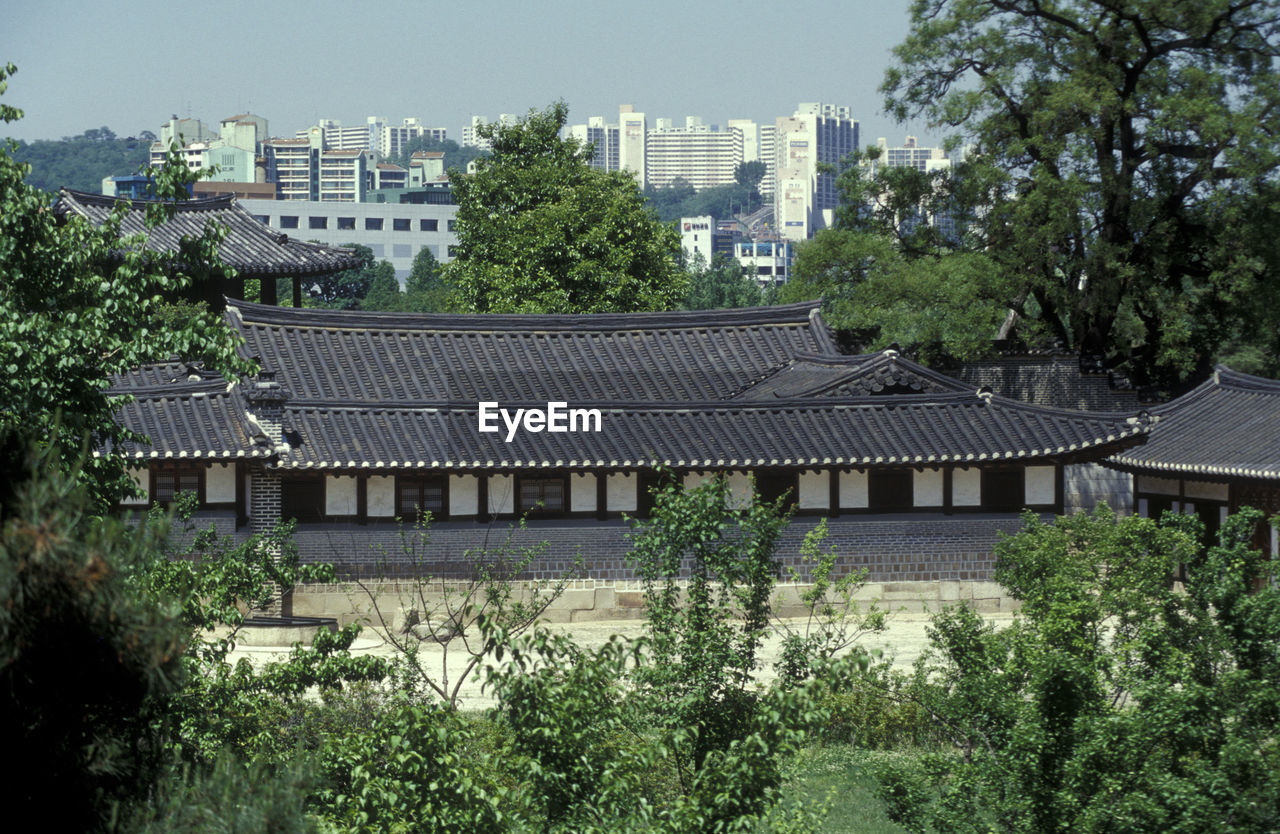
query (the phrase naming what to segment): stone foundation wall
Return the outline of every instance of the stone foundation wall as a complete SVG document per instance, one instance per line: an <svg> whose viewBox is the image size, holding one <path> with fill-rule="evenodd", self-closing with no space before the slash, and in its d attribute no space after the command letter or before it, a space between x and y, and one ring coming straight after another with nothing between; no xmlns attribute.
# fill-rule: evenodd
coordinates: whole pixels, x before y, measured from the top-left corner
<svg viewBox="0 0 1280 834"><path fill-rule="evenodd" d="M477 552L506 553L513 557L523 548L549 543L518 578L543 579L558 577L581 562L582 575L592 580L627 583L636 579L629 557L631 528L624 522L572 521L530 522L525 528L512 530L510 523L443 522L432 525L428 535L421 536L392 522L300 524L295 540L302 560L333 562L342 578L370 578L424 575L454 579L472 575ZM1021 528L1021 519L1012 516L915 514L898 516L847 516L829 520L825 548L836 550L841 567L866 570L868 581L879 583L910 582L991 581L994 564L991 551L1000 531L1015 532ZM814 517L795 518L782 535L777 552L782 565L800 570L799 581L809 580L799 560L803 536L818 523Z"/></svg>
<svg viewBox="0 0 1280 834"><path fill-rule="evenodd" d="M357 622L377 628L403 628L407 609L426 608L423 619L437 622L445 618L433 612L443 610L444 584L450 584L452 594L462 593L464 587L458 583L435 583L422 590L409 582L371 581L359 584L313 585L297 587L293 596L294 616L335 617L341 625ZM936 611L963 601L983 613L1017 610L1018 605L994 582L946 581L940 582L865 583L854 598L863 607L873 604L890 613ZM547 622L592 622L643 619L643 592L638 582L611 582L604 580L579 580L572 582L542 617ZM773 596L773 610L778 617L800 617L808 613L799 600L809 585L787 583L778 585Z"/></svg>

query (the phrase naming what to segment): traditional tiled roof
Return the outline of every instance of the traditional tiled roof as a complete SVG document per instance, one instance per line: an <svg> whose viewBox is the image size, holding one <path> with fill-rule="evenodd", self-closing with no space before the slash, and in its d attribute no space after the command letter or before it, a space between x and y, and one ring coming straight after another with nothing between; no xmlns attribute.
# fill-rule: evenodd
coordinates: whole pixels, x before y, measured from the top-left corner
<svg viewBox="0 0 1280 834"><path fill-rule="evenodd" d="M725 468L973 464L993 462L1099 458L1109 449L1139 442L1149 425L1138 418L1054 410L971 393L832 401L795 400L772 403L569 403L572 408L601 408L601 431L571 433L518 432L507 443L505 427L495 434L478 431L476 403L377 405L356 408L294 402L286 406L284 424L293 430L293 447L274 464L287 469L437 469L474 470L642 468L659 464L683 468ZM525 405L545 409L545 401ZM513 412L518 404L502 403Z"/></svg>
<svg viewBox="0 0 1280 834"><path fill-rule="evenodd" d="M242 396L223 380L169 384L152 388L132 387L126 392L134 398L120 408L119 419L127 427L147 436L150 443L134 442L125 444L121 450L127 457L135 459L179 459L220 460L270 457L274 450L244 408Z"/></svg>
<svg viewBox="0 0 1280 834"><path fill-rule="evenodd" d="M1280 480L1280 382L1237 372L1219 364L1210 379L1185 395L1150 410L1157 420L1147 444L1118 454L1107 461L1108 465L1129 471L1157 474L1174 474Z"/></svg>
<svg viewBox="0 0 1280 834"><path fill-rule="evenodd" d="M359 261L351 250L310 243L289 238L258 221L231 196L227 195L179 202L174 217L149 231L145 226L147 200L134 200L121 225L121 236L146 235L148 249L160 252L177 252L181 238L198 238L210 223L222 223L228 231L218 248L220 259L244 278L325 274L359 267ZM72 215L83 217L95 225L102 224L121 203L130 203L127 199L62 189L55 210L63 216Z"/></svg>
<svg viewBox="0 0 1280 834"><path fill-rule="evenodd" d="M796 353L834 353L831 333L818 312L818 302L746 310L590 315L483 315L370 313L292 309L229 301L227 318L245 339L245 355L260 357L263 368L275 371L296 400L354 403L576 400L585 401L693 401L721 399Z"/></svg>
<svg viewBox="0 0 1280 834"><path fill-rule="evenodd" d="M768 374L733 395L730 399L755 401L785 398L812 397L856 397L868 395L955 392L974 392L972 387L902 357L894 350L886 350L879 353L853 356L837 356L813 354L798 355L770 370Z"/></svg>
<svg viewBox="0 0 1280 834"><path fill-rule="evenodd" d="M496 315L380 314L283 308L229 301L227 320L244 337L243 352L258 359L288 393L282 418L289 450L270 460L271 467L325 470L477 470L642 468L658 464L688 468L942 465L1013 461L1095 459L1139 442L1150 426L1145 419L1047 408L992 397L887 352L859 357L839 356L816 303L739 310L599 315ZM601 431L515 433L478 431L478 403L490 400L507 409L546 408L549 401L601 412ZM128 426L165 436L172 411L198 371L171 363L144 368L117 384L117 391L145 391L167 404L125 413ZM249 456L264 448L247 407L238 441ZM244 403L244 385L233 384L229 396ZM191 412L194 420L212 419L206 412Z"/></svg>

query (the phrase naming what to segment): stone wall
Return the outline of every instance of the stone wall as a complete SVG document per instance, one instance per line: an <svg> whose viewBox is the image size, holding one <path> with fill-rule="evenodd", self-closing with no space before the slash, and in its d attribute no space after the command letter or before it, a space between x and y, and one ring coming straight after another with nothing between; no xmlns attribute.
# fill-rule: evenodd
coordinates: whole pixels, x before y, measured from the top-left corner
<svg viewBox="0 0 1280 834"><path fill-rule="evenodd" d="M371 522L366 525L340 522L299 525L295 538L302 560L334 562L341 576L356 578L419 575L462 577L470 575L475 560L467 556L468 551L496 552L505 546L512 551L546 542L550 543L521 577L535 579L560 576L581 560L584 576L593 580L628 583L636 578L629 561L630 527L621 521L564 520L531 522L524 528L512 530L509 523L442 522L432 525L427 537L401 536L402 528L393 522ZM871 582L991 581L993 566L992 548L1000 531L1014 532L1022 526L1019 518L1006 515L954 515L922 513L893 516L847 516L829 520L826 547L836 549L842 565L866 570ZM818 522L814 517L799 517L785 530L777 548L782 565L800 569L800 549L805 533Z"/></svg>
<svg viewBox="0 0 1280 834"><path fill-rule="evenodd" d="M1006 356L969 362L946 373L975 387L990 386L997 395L1039 405L1086 410L1137 413L1141 408L1135 390L1113 388L1110 375L1106 372L1088 373L1081 370L1079 357L1072 354Z"/></svg>
<svg viewBox="0 0 1280 834"><path fill-rule="evenodd" d="M1080 512L1090 512L1099 504L1103 502L1118 513L1127 515L1133 513L1133 482L1130 474L1105 467L1095 463L1086 463L1064 467L1064 513L1068 515Z"/></svg>

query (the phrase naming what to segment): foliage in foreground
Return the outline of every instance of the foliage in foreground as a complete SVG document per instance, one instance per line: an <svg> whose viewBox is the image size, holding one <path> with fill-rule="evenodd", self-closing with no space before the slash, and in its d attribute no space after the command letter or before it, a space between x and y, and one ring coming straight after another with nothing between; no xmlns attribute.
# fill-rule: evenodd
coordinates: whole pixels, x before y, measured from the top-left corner
<svg viewBox="0 0 1280 834"><path fill-rule="evenodd" d="M201 361L230 377L249 370L252 364L237 356L231 333L217 316L200 309L180 321L165 318L165 299L190 290L198 280L214 280L224 274L216 253L221 231L211 226L199 239L184 239L175 253L160 254L143 249L141 237L121 239L120 224L126 211L122 205L98 228L78 217L60 221L53 212L51 196L24 182L28 167L14 160L14 145L0 146L0 358L0 517L11 504L9 491L26 470L26 451L31 441L58 449L63 471L73 474L92 491L99 511L109 507L130 484L120 455L85 456L85 449L100 450L131 440L131 434L114 419L122 400L107 393L110 378L142 363L178 357ZM177 199L194 177L176 153L161 168L150 170L158 197ZM170 204L153 204L146 219L149 228L162 223L175 208ZM0 121L9 122L21 117L20 111L0 103ZM0 94L15 67L0 67Z"/></svg>
<svg viewBox="0 0 1280 834"><path fill-rule="evenodd" d="M1028 515L1026 531L999 543L997 578L1024 607L1015 624L997 633L969 608L954 608L936 617L930 636L938 653L922 703L953 740L955 753L927 757L924 766L892 769L885 774L882 794L898 819L916 831L1255 832L1280 826L1280 589L1269 583L1276 567L1249 545L1261 514L1245 509L1223 524L1220 544L1201 547L1199 521L1169 513L1162 522L1134 517L1118 519L1104 510L1046 523ZM1171 579L1180 564L1186 566L1186 591L1175 587Z"/></svg>

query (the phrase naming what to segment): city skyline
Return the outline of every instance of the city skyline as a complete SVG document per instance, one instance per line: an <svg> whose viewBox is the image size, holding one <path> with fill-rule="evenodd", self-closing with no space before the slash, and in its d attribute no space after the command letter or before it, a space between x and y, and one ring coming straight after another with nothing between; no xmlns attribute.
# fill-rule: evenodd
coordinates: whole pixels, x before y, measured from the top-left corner
<svg viewBox="0 0 1280 834"><path fill-rule="evenodd" d="M664 0L636 8L583 3L559 1L535 8L503 1L455 6L391 1L363 8L357 18L350 5L333 2L263 7L238 0L218 6L218 14L195 20L180 7L147 0L110 7L75 0L63 3L31 4L12 10L0 48L0 61L18 65L3 101L27 112L23 120L0 127L0 134L28 141L67 137L104 124L121 136L153 131L174 114L210 122L248 111L269 119L271 135L288 136L324 118L355 126L371 115L395 123L413 116L459 140L472 115L524 114L563 98L570 106L569 123L586 122L590 116L616 117L619 105L631 104L650 119L696 116L723 127L729 119L744 118L766 123L791 114L800 100L850 105L866 145L885 135L893 145L910 132L929 145L942 139L922 124L897 125L882 113L878 87L893 46L907 34L906 7L879 3L847 11L809 0L795 0L780 14L776 4L737 3L732 18L716 7L693 7Z"/></svg>

